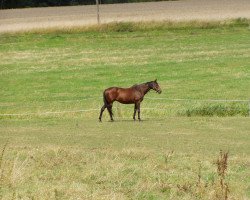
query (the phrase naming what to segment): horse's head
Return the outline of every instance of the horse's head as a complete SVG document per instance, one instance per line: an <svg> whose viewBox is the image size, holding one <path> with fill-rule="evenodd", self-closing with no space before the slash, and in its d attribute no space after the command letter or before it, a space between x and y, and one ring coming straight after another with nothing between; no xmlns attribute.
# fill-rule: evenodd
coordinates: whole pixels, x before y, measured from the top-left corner
<svg viewBox="0 0 250 200"><path fill-rule="evenodd" d="M149 88L154 90L160 94L162 91L158 83L157 84L157 79L148 83Z"/></svg>

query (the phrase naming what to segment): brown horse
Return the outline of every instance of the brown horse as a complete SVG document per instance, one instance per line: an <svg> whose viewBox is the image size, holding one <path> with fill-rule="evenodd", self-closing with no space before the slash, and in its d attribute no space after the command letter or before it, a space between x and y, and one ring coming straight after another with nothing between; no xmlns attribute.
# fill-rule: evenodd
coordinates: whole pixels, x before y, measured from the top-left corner
<svg viewBox="0 0 250 200"><path fill-rule="evenodd" d="M140 103L143 101L144 95L152 89L159 93L160 94L161 93L161 89L157 82L157 80L136 85L131 86L133 87L127 88L111 87L106 89L103 93L103 96L104 104L101 109L99 119L100 123L101 122L103 111L104 111L106 107L108 111L112 122L113 118L112 105L114 101L117 101L123 104L134 104L134 113L133 118L135 121L136 111L138 112L138 118L139 122L141 120L140 115Z"/></svg>

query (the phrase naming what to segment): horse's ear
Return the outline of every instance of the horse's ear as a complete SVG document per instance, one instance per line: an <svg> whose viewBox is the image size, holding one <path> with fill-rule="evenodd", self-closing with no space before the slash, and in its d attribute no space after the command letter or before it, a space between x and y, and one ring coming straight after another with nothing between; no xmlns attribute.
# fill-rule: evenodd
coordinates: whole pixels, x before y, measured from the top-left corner
<svg viewBox="0 0 250 200"><path fill-rule="evenodd" d="M156 78L154 82L157 82L157 80Z"/></svg>

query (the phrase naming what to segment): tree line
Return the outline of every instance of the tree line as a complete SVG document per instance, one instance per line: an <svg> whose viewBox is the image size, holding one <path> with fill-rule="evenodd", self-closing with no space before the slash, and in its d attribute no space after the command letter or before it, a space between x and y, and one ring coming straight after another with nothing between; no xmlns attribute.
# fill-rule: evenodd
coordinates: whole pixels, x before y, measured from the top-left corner
<svg viewBox="0 0 250 200"><path fill-rule="evenodd" d="M1 0L1 9L21 8L34 7L43 7L60 6L64 6L83 5L91 5L96 3L96 0ZM142 2L155 1L160 1L158 0L99 0L100 4L101 4L123 3Z"/></svg>

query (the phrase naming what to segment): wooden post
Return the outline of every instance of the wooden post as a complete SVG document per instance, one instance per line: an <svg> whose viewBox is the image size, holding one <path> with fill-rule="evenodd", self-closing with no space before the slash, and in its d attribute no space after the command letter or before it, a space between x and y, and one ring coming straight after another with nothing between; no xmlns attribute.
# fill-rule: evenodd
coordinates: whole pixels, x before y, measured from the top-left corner
<svg viewBox="0 0 250 200"><path fill-rule="evenodd" d="M100 20L99 11L99 0L96 0L97 12L97 20L98 26L100 24Z"/></svg>

